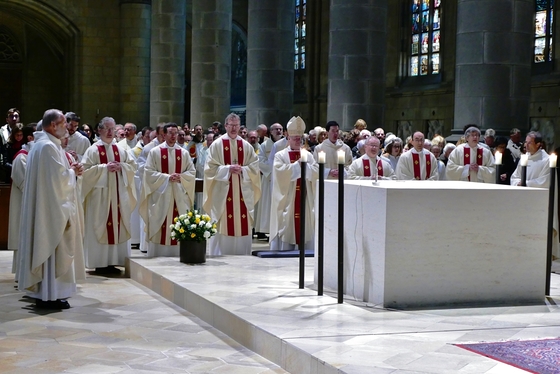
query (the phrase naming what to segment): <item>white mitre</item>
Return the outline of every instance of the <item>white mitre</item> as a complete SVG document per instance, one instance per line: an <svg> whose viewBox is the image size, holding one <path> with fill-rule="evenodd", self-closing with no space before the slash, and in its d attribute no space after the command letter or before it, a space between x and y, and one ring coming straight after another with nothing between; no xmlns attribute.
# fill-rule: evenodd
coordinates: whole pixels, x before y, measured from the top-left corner
<svg viewBox="0 0 560 374"><path fill-rule="evenodd" d="M305 123L301 117L296 117L294 116L288 121L287 126L287 131L289 136L298 136L302 137L304 135L306 127Z"/></svg>

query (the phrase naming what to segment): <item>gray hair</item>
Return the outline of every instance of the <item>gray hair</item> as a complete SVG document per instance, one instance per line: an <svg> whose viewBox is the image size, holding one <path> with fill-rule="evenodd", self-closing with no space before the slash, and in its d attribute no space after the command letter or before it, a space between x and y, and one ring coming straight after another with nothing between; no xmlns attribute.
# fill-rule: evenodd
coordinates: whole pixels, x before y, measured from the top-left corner
<svg viewBox="0 0 560 374"><path fill-rule="evenodd" d="M61 117L64 117L64 115L60 110L56 109L50 109L45 111L43 117L42 121L41 128L45 127L50 127L52 123L52 122L57 120Z"/></svg>
<svg viewBox="0 0 560 374"><path fill-rule="evenodd" d="M472 126L468 128L467 129L465 132L465 138L475 132L478 133L479 137L481 134L481 133L479 129L476 127Z"/></svg>
<svg viewBox="0 0 560 374"><path fill-rule="evenodd" d="M447 143L444 147L442 151L442 153L444 153L450 150L452 150L456 148L456 145L452 143Z"/></svg>
<svg viewBox="0 0 560 374"><path fill-rule="evenodd" d="M495 136L495 130L490 128L485 131L484 138L489 137L490 137L494 138Z"/></svg>
<svg viewBox="0 0 560 374"><path fill-rule="evenodd" d="M226 125L230 123L230 121L235 120L241 121L240 120L240 116L234 113L230 113L225 119L225 123Z"/></svg>
<svg viewBox="0 0 560 374"><path fill-rule="evenodd" d="M114 119L111 117L103 117L98 125L98 129L105 129L107 124L110 122L116 123Z"/></svg>

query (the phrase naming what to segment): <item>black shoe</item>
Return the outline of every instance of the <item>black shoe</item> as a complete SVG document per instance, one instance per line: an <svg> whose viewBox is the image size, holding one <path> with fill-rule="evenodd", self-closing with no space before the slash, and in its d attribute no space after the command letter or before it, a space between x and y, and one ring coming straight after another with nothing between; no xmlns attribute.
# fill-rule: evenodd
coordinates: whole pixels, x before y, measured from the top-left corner
<svg viewBox="0 0 560 374"><path fill-rule="evenodd" d="M109 272L108 267L98 267L100 268L95 268L95 273L98 274L108 274Z"/></svg>
<svg viewBox="0 0 560 374"><path fill-rule="evenodd" d="M35 303L36 308L43 309L56 310L69 309L70 305L67 300L57 299L59 300L51 301L45 301L38 299L36 299L36 305Z"/></svg>
<svg viewBox="0 0 560 374"><path fill-rule="evenodd" d="M121 274L121 270L112 265L106 268L106 273L109 274Z"/></svg>

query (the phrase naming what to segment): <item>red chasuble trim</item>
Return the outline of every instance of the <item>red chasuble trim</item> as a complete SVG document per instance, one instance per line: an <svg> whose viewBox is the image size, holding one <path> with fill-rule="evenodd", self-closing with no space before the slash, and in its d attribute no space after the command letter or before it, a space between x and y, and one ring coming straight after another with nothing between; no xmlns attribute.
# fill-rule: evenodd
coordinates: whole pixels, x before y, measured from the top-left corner
<svg viewBox="0 0 560 374"><path fill-rule="evenodd" d="M301 178L296 179L296 192L294 198L294 215L293 220L294 218L295 240L297 245L300 246L300 240L301 232L300 228L301 222ZM300 158L301 153L298 151L290 151L289 153L290 163L296 163Z"/></svg>
<svg viewBox="0 0 560 374"><path fill-rule="evenodd" d="M378 159L377 162L377 172L378 176L383 176L383 165L381 159Z"/></svg>
<svg viewBox="0 0 560 374"><path fill-rule="evenodd" d="M240 217L235 217L234 207L233 178L236 178L241 188L241 182L240 175L230 175L228 192L226 200L226 218L227 236L235 236L235 222L237 218L241 225L241 236L245 236L249 235L248 211L244 201L242 191L240 191L240 199L239 203L240 207ZM224 160L225 165L232 165L230 143L229 139L222 140ZM237 150L237 165L243 165L244 161L243 144L243 140L237 140L236 142Z"/></svg>
<svg viewBox="0 0 560 374"><path fill-rule="evenodd" d="M160 149L161 165L162 173L169 174L169 152L168 148L161 147ZM161 230L160 245L165 245L168 237L167 231L168 227L167 217L161 226ZM181 173L182 161L181 155L181 151L175 148L175 155L176 159L175 166L175 173ZM172 218L178 217L179 213L175 201L174 201ZM170 244L173 245L177 245L178 241L175 239L171 239Z"/></svg>
<svg viewBox="0 0 560 374"><path fill-rule="evenodd" d="M364 172L364 177L371 177L371 170L370 163L369 159L364 159L366 158L362 159Z"/></svg>
<svg viewBox="0 0 560 374"><path fill-rule="evenodd" d="M471 149L469 146L465 146L463 150L464 156L463 165L468 165L472 164L470 157ZM483 149L481 148L477 148L477 151L476 164L480 166L482 165L483 157ZM469 173L468 179L470 182L470 171Z"/></svg>
<svg viewBox="0 0 560 374"><path fill-rule="evenodd" d="M249 219L248 210L244 201L243 193L241 189L241 176L238 175L237 177L239 180L240 190L240 194L241 202L240 200L241 222L241 236L245 236L249 235ZM239 139L237 140L238 160L238 165L244 165L243 141Z"/></svg>
<svg viewBox="0 0 560 374"><path fill-rule="evenodd" d="M414 175L414 179L417 180L422 180L420 162L419 154L415 153L412 153L413 163ZM431 174L431 159L430 154L425 154L426 160L426 175L424 179L425 180L429 179L429 178Z"/></svg>
<svg viewBox="0 0 560 374"><path fill-rule="evenodd" d="M121 217L119 195L118 184L118 175L115 175L116 179L117 191L117 220L118 218L117 227L117 238L115 237L115 233L112 210L112 206L109 201L109 210L106 225L106 229L108 237L108 244L112 245L116 244L118 236L120 238L120 225ZM97 145L100 160L100 164L108 164L109 160L104 145ZM116 145L112 144L111 147L112 151L114 154L114 159L116 162L120 162L120 154Z"/></svg>

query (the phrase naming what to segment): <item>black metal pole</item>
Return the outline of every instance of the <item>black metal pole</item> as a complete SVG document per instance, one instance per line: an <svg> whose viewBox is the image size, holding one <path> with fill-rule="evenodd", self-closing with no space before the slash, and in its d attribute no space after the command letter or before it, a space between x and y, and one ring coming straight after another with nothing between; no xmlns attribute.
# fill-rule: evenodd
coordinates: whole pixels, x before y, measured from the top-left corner
<svg viewBox="0 0 560 374"><path fill-rule="evenodd" d="M556 167L552 167L550 170L549 202L548 211L548 218L547 241L547 247L546 270L545 295L550 295L551 274L552 260L553 234L554 211L555 195L555 185Z"/></svg>
<svg viewBox="0 0 560 374"><path fill-rule="evenodd" d="M343 303L343 297L344 255L344 243L343 239L344 235L344 164L339 164L338 172L339 172L338 180L339 184L338 209L338 303L341 304Z"/></svg>
<svg viewBox="0 0 560 374"><path fill-rule="evenodd" d="M324 279L323 270L324 266L323 262L324 242L324 163L319 163L319 175L318 198L318 295L321 296L323 295L323 277Z"/></svg>
<svg viewBox="0 0 560 374"><path fill-rule="evenodd" d="M496 174L495 183L497 184L501 184L501 180L500 176L501 172L501 164L496 164L495 166L496 170Z"/></svg>
<svg viewBox="0 0 560 374"><path fill-rule="evenodd" d="M520 186L527 186L527 166L521 166L521 179Z"/></svg>
<svg viewBox="0 0 560 374"><path fill-rule="evenodd" d="M305 219L306 197L306 170L307 162L303 160L300 164L301 168L300 189L300 228L299 251L299 288L302 289L304 288L305 265ZM302 152L305 150L301 150Z"/></svg>

